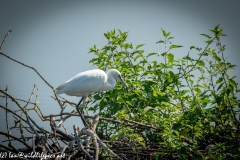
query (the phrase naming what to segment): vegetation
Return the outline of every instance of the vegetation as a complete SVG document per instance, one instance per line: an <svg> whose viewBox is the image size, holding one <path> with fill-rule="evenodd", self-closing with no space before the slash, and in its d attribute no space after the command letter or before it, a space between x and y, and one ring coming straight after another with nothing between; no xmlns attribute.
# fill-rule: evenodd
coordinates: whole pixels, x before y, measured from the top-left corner
<svg viewBox="0 0 240 160"><path fill-rule="evenodd" d="M88 52L97 56L89 62L104 70L111 68L118 69L122 74L129 87L129 91L119 85L112 90L104 93L96 93L91 96L93 100L86 103L84 110L90 110L100 115L92 117L84 114L84 118L93 118L92 128L84 128L80 131L79 127L73 125L74 135L69 134L60 128L66 119L79 114L72 113L64 113L65 105L77 105L55 94L53 98L60 104L61 112L57 115L44 116L41 112L37 103L30 101L35 93L36 85L28 101L21 100L14 97L5 90L0 88L1 97L6 98L6 105L0 105L6 112L7 133L0 131L1 135L7 136L8 147L0 144L0 154L4 151L15 153L22 152L26 153L33 152L42 152L46 154L57 155L62 154L63 158L102 159L205 159L240 159L240 121L236 116L239 112L240 105L238 84L235 80L235 76L230 76L228 71L237 67L227 61L224 54L226 46L221 43L221 38L225 35L220 27L210 28L210 34L200 34L206 38L205 47L191 46L188 53L181 58L175 54L181 45L171 44L174 37L161 28L163 39L155 43L163 46L164 51L160 52L144 53L143 44L135 45L127 42L128 33L120 30L113 30L104 34L108 43L100 49L95 44ZM49 121L53 131L47 131L36 124L27 111L35 110L43 121ZM44 79L36 69L11 58L0 51L0 54L24 66L34 70L40 77L54 92L54 88ZM11 113L15 118L15 126L9 128L7 117ZM12 110L6 106L8 99L12 100L19 110ZM23 144L25 148L14 148L12 141L17 141ZM19 129L19 138L11 135L12 128ZM32 133L32 137L24 137L24 132ZM27 102L23 107L19 101ZM28 108L31 104L34 108Z"/></svg>
<svg viewBox="0 0 240 160"><path fill-rule="evenodd" d="M89 52L97 56L89 62L102 69L115 68L119 70L125 77L130 89L127 91L120 86L106 93L97 93L93 95L95 101L94 106L86 109L99 112L100 116L109 118L113 117L120 120L128 119L153 126L158 129L133 127L127 127L124 123L120 125L103 121L98 125L97 132L102 139L114 141L118 139L127 143L131 142L132 150L137 150L140 143L143 148L151 144L159 144L163 150L156 155L156 159L167 158L174 158L187 159L191 158L210 159L240 158L240 121L234 116L240 111L235 109L240 107L240 100L236 97L239 91L237 82L228 74L228 70L236 68L236 66L227 61L224 55L225 47L221 42L222 36L225 36L222 29L217 26L210 30L211 35L205 34L200 34L206 38L206 45L204 49L196 46L191 46L188 55L181 58L176 59L172 52L183 46L171 44L173 37L169 33L162 29L163 40L159 40L156 44L164 45L165 50L161 53L155 52L146 54L141 48L143 44L135 46L127 42L128 33L120 30L114 30L104 34L109 43L102 48L92 47Z"/></svg>

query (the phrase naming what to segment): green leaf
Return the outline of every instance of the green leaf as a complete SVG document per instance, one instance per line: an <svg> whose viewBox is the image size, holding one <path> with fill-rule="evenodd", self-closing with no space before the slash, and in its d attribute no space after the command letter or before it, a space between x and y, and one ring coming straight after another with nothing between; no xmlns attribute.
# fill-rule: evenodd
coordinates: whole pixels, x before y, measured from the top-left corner
<svg viewBox="0 0 240 160"><path fill-rule="evenodd" d="M191 85L193 85L194 81L190 79L191 80L189 80Z"/></svg>
<svg viewBox="0 0 240 160"><path fill-rule="evenodd" d="M202 61L198 61L198 65L201 66L205 66L205 63Z"/></svg>
<svg viewBox="0 0 240 160"><path fill-rule="evenodd" d="M146 44L140 44L136 46L136 50L137 49L145 45Z"/></svg>
<svg viewBox="0 0 240 160"><path fill-rule="evenodd" d="M126 56L118 55L114 57L118 59L126 58Z"/></svg>
<svg viewBox="0 0 240 160"><path fill-rule="evenodd" d="M195 48L195 46L191 46L190 49L190 50Z"/></svg>
<svg viewBox="0 0 240 160"><path fill-rule="evenodd" d="M179 136L179 132L177 130L173 130L173 134L174 132L176 136Z"/></svg>
<svg viewBox="0 0 240 160"><path fill-rule="evenodd" d="M212 37L206 34L199 34L206 37L210 39L211 37L212 39Z"/></svg>
<svg viewBox="0 0 240 160"><path fill-rule="evenodd" d="M222 97L218 96L216 96L216 100L215 98L217 104L220 105L220 102L224 99Z"/></svg>
<svg viewBox="0 0 240 160"><path fill-rule="evenodd" d="M228 85L228 90L229 88L232 93L234 90L234 86L231 84Z"/></svg>
<svg viewBox="0 0 240 160"><path fill-rule="evenodd" d="M200 94L202 91L198 88L196 88L198 87L194 88L194 91L198 94Z"/></svg>
<svg viewBox="0 0 240 160"><path fill-rule="evenodd" d="M142 54L138 54L135 58L134 56L134 60L135 62L138 58L142 57Z"/></svg>
<svg viewBox="0 0 240 160"><path fill-rule="evenodd" d="M166 37L167 35L165 31L166 30L164 30L161 28L163 36Z"/></svg>
<svg viewBox="0 0 240 160"><path fill-rule="evenodd" d="M162 40L158 40L160 41L156 42L156 44L160 43L164 43L164 41Z"/></svg>
<svg viewBox="0 0 240 160"><path fill-rule="evenodd" d="M151 106L148 106L144 108L144 112L146 112L153 109Z"/></svg>
<svg viewBox="0 0 240 160"><path fill-rule="evenodd" d="M104 35L109 41L110 38L108 34L104 33Z"/></svg>
<svg viewBox="0 0 240 160"><path fill-rule="evenodd" d="M208 91L209 91L211 90L207 90L205 91L198 96L201 97L205 95Z"/></svg>
<svg viewBox="0 0 240 160"><path fill-rule="evenodd" d="M231 69L235 69L236 65L228 65L228 67L226 68Z"/></svg>
<svg viewBox="0 0 240 160"><path fill-rule="evenodd" d="M222 83L218 86L217 91L222 88L222 87L224 83Z"/></svg>
<svg viewBox="0 0 240 160"><path fill-rule="evenodd" d="M101 100L103 98L98 94L97 94L92 97L96 100Z"/></svg>
<svg viewBox="0 0 240 160"><path fill-rule="evenodd" d="M111 135L110 140L111 141L112 141L119 137L119 135Z"/></svg>
<svg viewBox="0 0 240 160"><path fill-rule="evenodd" d="M130 45L127 43L126 42L123 46L126 51L128 49Z"/></svg>
<svg viewBox="0 0 240 160"><path fill-rule="evenodd" d="M229 79L230 84L233 84L231 85L237 88L237 84L233 79Z"/></svg>
<svg viewBox="0 0 240 160"><path fill-rule="evenodd" d="M212 51L211 53L213 56L213 58L219 62L221 61L221 58L217 56L216 52Z"/></svg>
<svg viewBox="0 0 240 160"><path fill-rule="evenodd" d="M219 78L216 82L216 84L221 83L223 79L224 78L220 77Z"/></svg>
<svg viewBox="0 0 240 160"><path fill-rule="evenodd" d="M173 63L174 57L174 55L170 53L168 55L167 53L168 63L168 64Z"/></svg>
<svg viewBox="0 0 240 160"><path fill-rule="evenodd" d="M164 57L167 53L165 52L164 51L161 55Z"/></svg>
<svg viewBox="0 0 240 160"><path fill-rule="evenodd" d="M172 45L168 48L172 49L175 48L180 48L184 46L179 45Z"/></svg>
<svg viewBox="0 0 240 160"><path fill-rule="evenodd" d="M230 94L232 90L229 88L228 88L226 92L227 96L229 96L229 94Z"/></svg>
<svg viewBox="0 0 240 160"><path fill-rule="evenodd" d="M151 52L153 53L150 53L146 56L147 58L154 55L159 54L155 52Z"/></svg>
<svg viewBox="0 0 240 160"><path fill-rule="evenodd" d="M203 41L207 44L211 44L212 42L212 40Z"/></svg>
<svg viewBox="0 0 240 160"><path fill-rule="evenodd" d="M179 123L174 123L172 126L173 131L174 130L178 130L181 126L181 124Z"/></svg>

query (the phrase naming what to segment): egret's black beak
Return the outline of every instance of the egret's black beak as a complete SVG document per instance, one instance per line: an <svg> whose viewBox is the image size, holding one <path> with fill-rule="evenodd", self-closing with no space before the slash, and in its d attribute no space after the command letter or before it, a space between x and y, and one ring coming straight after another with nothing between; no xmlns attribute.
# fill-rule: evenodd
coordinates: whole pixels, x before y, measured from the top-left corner
<svg viewBox="0 0 240 160"><path fill-rule="evenodd" d="M120 82L124 85L126 89L130 88L128 86L121 76L119 75Z"/></svg>

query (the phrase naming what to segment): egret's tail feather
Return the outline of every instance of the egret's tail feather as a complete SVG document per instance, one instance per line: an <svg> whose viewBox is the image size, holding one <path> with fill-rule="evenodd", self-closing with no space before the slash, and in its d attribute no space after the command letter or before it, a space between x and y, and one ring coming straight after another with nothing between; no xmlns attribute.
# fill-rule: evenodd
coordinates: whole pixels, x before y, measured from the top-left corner
<svg viewBox="0 0 240 160"><path fill-rule="evenodd" d="M65 86L69 83L64 83L62 84L58 87L55 89L55 93L57 94L61 94L65 92L64 90Z"/></svg>

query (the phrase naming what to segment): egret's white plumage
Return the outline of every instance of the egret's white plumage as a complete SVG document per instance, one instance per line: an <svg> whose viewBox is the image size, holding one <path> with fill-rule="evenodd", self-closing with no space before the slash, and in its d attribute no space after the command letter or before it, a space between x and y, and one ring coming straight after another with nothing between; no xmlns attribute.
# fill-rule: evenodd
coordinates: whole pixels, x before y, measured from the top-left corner
<svg viewBox="0 0 240 160"><path fill-rule="evenodd" d="M103 70L97 69L92 69L94 70L89 70L78 74L58 87L56 89L56 94L60 94L64 93L71 96L75 96L82 97L86 96L91 93L93 93L97 91L106 91L110 90L114 88L116 84L116 80L117 80L121 81L127 88L127 85L123 80L119 71L115 69L111 69L106 72L106 74Z"/></svg>
<svg viewBox="0 0 240 160"><path fill-rule="evenodd" d="M88 125L82 115L78 108L82 101L83 101L83 105L87 96L87 95L98 91L106 91L110 90L114 88L116 84L116 80L118 80L123 83L124 87L128 87L127 85L122 78L121 74L118 70L114 69L109 69L106 73L102 70L98 69L94 69L94 70L85 71L78 74L55 89L57 95L58 94L62 94L64 93L71 96L75 96L82 97L78 104L77 103L76 108L85 126L87 127Z"/></svg>

